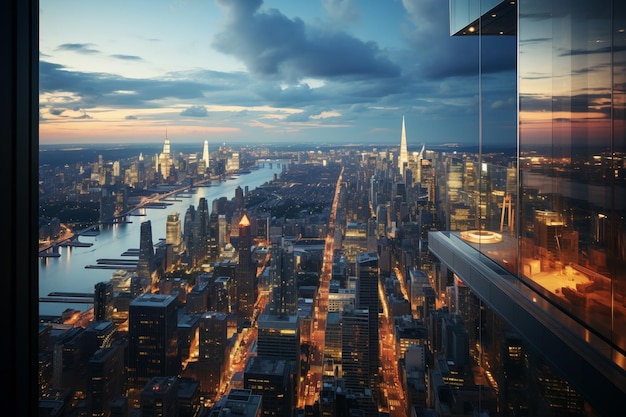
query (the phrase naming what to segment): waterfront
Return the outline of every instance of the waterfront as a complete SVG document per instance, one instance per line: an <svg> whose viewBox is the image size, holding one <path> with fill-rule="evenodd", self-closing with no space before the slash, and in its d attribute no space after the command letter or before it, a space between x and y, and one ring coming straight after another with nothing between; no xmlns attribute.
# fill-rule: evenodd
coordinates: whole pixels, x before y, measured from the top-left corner
<svg viewBox="0 0 626 417"><path fill-rule="evenodd" d="M126 259L121 255L130 249L139 249L140 223L149 219L152 225L153 243L165 238L167 215L178 211L182 219L190 205L197 206L201 197L206 198L211 208L212 201L221 197L233 199L237 186L250 191L272 180L275 174L280 174L285 165L284 161L267 161L254 171L229 178L225 181L214 182L209 186L195 187L196 193L183 192L177 195L175 199L169 198L164 201L169 205L165 208L147 208L141 212L146 216L130 216L127 223L100 225L100 233L96 235L79 236L78 241L92 244L86 247L78 246L67 246L58 248L60 256L39 258L39 297L43 298L54 292L77 293L93 293L95 284L109 280L114 270L109 269L89 268L89 265L96 265L101 258ZM83 311L89 308L91 304L44 301L39 303L39 314L60 316L63 311L69 308Z"/></svg>

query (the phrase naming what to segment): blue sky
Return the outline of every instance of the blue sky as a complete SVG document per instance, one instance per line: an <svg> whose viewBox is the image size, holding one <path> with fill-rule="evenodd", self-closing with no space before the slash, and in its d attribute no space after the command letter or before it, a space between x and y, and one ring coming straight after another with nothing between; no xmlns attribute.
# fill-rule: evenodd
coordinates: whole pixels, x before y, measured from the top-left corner
<svg viewBox="0 0 626 417"><path fill-rule="evenodd" d="M40 0L40 143L94 143L159 142L167 135L172 142L247 143L374 144L399 143L402 117L406 118L408 148L420 148L421 144L476 143L478 135L477 38L450 37L447 0L111 0L105 2L58 0ZM513 122L509 117L514 106L512 78L514 67L501 55L513 45L510 39L493 39L492 53L487 55L490 81L483 92L484 105L494 109L493 125L509 133ZM497 133L485 140L498 141Z"/></svg>

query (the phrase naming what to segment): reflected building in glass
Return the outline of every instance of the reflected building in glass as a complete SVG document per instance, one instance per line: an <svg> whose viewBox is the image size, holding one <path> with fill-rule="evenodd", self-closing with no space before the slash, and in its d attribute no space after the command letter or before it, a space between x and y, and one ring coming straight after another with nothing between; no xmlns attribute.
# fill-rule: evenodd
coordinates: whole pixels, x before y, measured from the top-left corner
<svg viewBox="0 0 626 417"><path fill-rule="evenodd" d="M479 326L470 349L479 364L487 367L487 355L496 354L509 359L491 371L512 374L503 368L514 367L518 380L552 381L552 387L538 381L538 388L549 407L567 410L566 415L582 415L591 409L602 415L621 408L621 401L626 395L626 173L626 93L626 3L616 0L540 0L496 1L450 0L451 35L477 41L478 65L479 128L476 135L480 151L462 181L475 183L454 184L455 210L468 213L463 226L429 234L429 248L440 262L442 271L469 288L480 308L472 319ZM508 92L512 103L508 114L502 115L502 107L494 105L498 85L516 86ZM501 408L515 409L515 395L510 390L501 400ZM486 333L487 324L507 336L497 340ZM523 379L520 369L525 367L529 378Z"/></svg>

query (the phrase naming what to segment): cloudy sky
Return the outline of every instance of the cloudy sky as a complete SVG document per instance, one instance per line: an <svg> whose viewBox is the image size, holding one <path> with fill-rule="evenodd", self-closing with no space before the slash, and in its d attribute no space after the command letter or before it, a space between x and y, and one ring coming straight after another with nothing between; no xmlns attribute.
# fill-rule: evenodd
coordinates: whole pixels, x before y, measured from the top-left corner
<svg viewBox="0 0 626 417"><path fill-rule="evenodd" d="M374 144L399 143L403 115L406 120L409 149L433 144L452 143L476 143L478 136L478 39L449 36L448 0L110 0L103 2L72 0L40 0L40 143L94 143L159 142L167 135L172 142L247 143ZM484 105L492 108L488 141L498 142L498 136L512 132L514 108L514 67L512 38L492 40L482 64L490 81L482 93Z"/></svg>

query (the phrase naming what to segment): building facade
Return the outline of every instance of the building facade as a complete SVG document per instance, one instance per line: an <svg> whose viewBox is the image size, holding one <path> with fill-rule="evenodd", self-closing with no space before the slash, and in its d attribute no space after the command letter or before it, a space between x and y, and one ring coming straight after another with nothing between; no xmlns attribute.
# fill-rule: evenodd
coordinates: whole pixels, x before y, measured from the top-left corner
<svg viewBox="0 0 626 417"><path fill-rule="evenodd" d="M626 172L624 161L626 146L626 96L624 92L626 57L626 3L609 0L594 2L561 0L475 1L450 0L451 34L455 36L474 36L478 44L480 113L478 143L480 151L475 174L477 183L462 202L474 226L429 234L429 250L479 298L484 308L494 312L520 336L527 349L541 353L537 356L566 380L600 414L608 414L626 394L626 223ZM501 74L516 89L509 92L517 107L504 117L513 122L507 131L495 124L496 110L488 105L495 53L509 61L511 70ZM496 136L498 146L514 149L510 157L494 156Z"/></svg>

